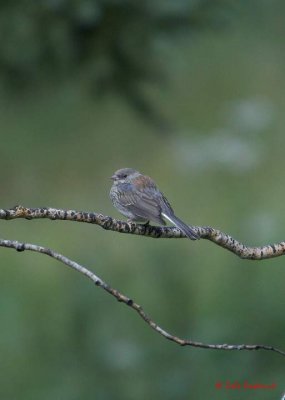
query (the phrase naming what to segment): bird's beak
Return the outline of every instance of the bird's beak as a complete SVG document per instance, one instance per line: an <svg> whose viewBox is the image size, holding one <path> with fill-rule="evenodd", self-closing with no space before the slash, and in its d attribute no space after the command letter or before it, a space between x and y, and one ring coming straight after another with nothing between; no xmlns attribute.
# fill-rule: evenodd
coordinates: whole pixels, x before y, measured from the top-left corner
<svg viewBox="0 0 285 400"><path fill-rule="evenodd" d="M116 178L116 177L117 176L113 175L109 178L114 181Z"/></svg>

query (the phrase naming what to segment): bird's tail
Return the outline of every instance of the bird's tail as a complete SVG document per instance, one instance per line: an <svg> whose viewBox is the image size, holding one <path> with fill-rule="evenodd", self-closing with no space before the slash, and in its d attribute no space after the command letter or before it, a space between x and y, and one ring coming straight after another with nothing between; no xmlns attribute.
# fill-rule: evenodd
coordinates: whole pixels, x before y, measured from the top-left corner
<svg viewBox="0 0 285 400"><path fill-rule="evenodd" d="M168 220L170 222L179 228L186 236L192 240L195 240L200 239L199 235L189 226L173 214L171 215L163 213L162 212L162 216Z"/></svg>

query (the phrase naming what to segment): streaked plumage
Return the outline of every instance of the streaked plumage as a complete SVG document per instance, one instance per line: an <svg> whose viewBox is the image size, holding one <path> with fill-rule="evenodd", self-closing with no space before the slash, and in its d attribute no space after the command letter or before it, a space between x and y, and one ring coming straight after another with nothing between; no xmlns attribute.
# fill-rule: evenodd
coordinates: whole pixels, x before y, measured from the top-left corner
<svg viewBox="0 0 285 400"><path fill-rule="evenodd" d="M155 183L150 177L141 174L136 170L129 168L124 168L115 172L112 178L114 182L110 192L110 198L115 208L130 220L140 222L145 222L152 221L164 225L166 224L164 218L179 228L188 237L193 240L199 239L198 235L192 228L176 217L172 208L165 196L160 192Z"/></svg>

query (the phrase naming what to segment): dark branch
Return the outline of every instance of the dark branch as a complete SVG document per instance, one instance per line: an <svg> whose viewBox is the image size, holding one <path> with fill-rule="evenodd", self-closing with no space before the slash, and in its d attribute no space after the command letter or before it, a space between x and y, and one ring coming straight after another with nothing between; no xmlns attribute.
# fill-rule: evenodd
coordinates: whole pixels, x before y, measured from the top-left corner
<svg viewBox="0 0 285 400"><path fill-rule="evenodd" d="M17 218L36 219L45 218L53 220L65 220L89 223L98 225L105 229L121 233L125 233L144 236L154 238L183 238L187 237L176 227L166 227L147 225L143 225L121 221L98 213L70 210L57 209L48 207L42 208L28 208L21 206L17 206L11 209L0 209L0 219L4 219L8 220ZM271 244L260 247L250 247L246 246L230 236L212 227L198 227L192 227L199 235L203 239L207 239L229 251L244 259L261 260L280 256L285 254L285 242L281 242L277 244Z"/></svg>
<svg viewBox="0 0 285 400"><path fill-rule="evenodd" d="M153 329L165 338L182 346L189 346L208 349L223 350L266 350L276 352L285 357L285 352L277 348L266 345L227 344L207 344L177 337L169 333L156 324L145 312L141 306L128 297L111 287L87 268L48 248L32 244L0 239L0 247L12 248L18 251L23 251L28 250L45 254L63 263L71 268L88 277L95 285L100 287L117 299L118 301L123 303L135 310L144 321Z"/></svg>

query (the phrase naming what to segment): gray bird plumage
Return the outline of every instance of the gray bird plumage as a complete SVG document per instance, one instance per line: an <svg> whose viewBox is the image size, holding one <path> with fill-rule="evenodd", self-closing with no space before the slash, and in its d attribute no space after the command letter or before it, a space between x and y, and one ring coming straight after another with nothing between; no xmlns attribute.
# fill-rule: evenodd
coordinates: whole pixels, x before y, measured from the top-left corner
<svg viewBox="0 0 285 400"><path fill-rule="evenodd" d="M189 226L177 217L176 217L172 208L165 196L160 192L155 183L150 177L141 174L136 170L129 168L124 168L115 172L112 178L114 180L110 193L110 198L115 208L130 220L140 222L147 222L152 221L164 225L166 224L164 218L176 226L189 238L193 240L199 239L198 234Z"/></svg>

